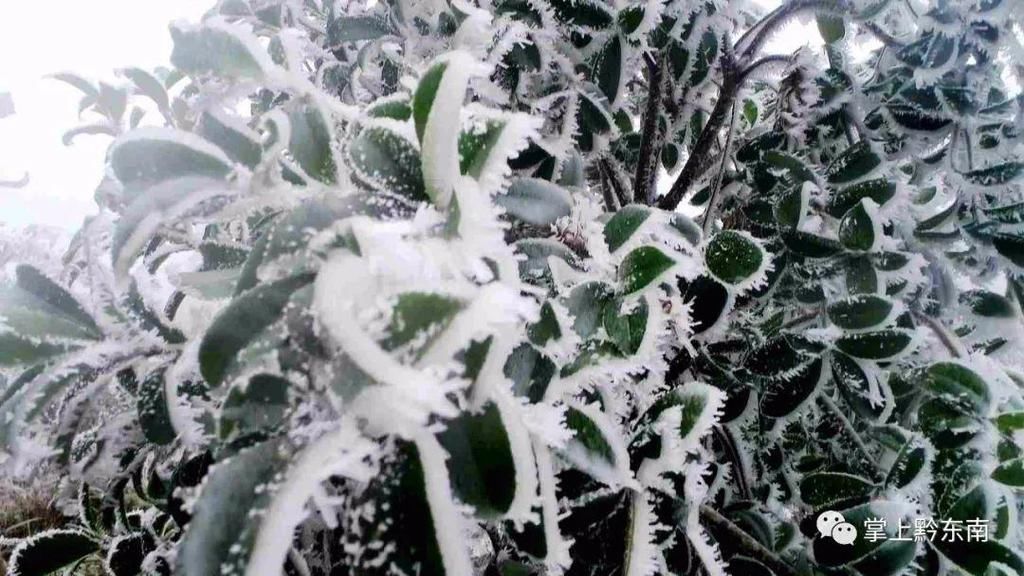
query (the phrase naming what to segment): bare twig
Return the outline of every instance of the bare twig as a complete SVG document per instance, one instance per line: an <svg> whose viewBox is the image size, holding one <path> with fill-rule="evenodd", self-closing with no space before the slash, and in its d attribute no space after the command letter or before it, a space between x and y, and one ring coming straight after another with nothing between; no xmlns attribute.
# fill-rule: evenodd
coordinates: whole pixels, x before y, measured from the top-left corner
<svg viewBox="0 0 1024 576"><path fill-rule="evenodd" d="M845 415L827 394L822 394L818 397L822 402L833 414L842 425L847 434L862 454L865 460L878 480L885 478L885 473L878 465L875 458L869 450L860 435Z"/></svg>
<svg viewBox="0 0 1024 576"><path fill-rule="evenodd" d="M606 157L599 160L599 166L605 173L614 191L620 205L624 206L630 203L630 197L617 172Z"/></svg>
<svg viewBox="0 0 1024 576"><path fill-rule="evenodd" d="M714 221L719 194L728 159L734 131L737 112L734 100L732 107L732 113L724 147L721 151L721 163L712 188L707 207L702 224L702 230L705 237L708 234Z"/></svg>
<svg viewBox="0 0 1024 576"><path fill-rule="evenodd" d="M947 349L954 358L964 358L967 354L966 350L956 337L951 334L935 319L919 311L912 310L913 317L927 326Z"/></svg>

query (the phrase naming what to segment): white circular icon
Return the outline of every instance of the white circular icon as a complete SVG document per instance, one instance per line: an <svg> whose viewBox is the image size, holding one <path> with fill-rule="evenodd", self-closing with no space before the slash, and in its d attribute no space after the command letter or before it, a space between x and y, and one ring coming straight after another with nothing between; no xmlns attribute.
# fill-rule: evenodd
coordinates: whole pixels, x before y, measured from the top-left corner
<svg viewBox="0 0 1024 576"><path fill-rule="evenodd" d="M857 537L857 530L852 524L845 522L841 522L833 527L831 534L834 541L842 545L852 545Z"/></svg>
<svg viewBox="0 0 1024 576"><path fill-rule="evenodd" d="M821 536L827 537L831 537L832 531L837 524L844 523L845 519L841 513L829 510L821 513L817 518L816 525L817 529Z"/></svg>

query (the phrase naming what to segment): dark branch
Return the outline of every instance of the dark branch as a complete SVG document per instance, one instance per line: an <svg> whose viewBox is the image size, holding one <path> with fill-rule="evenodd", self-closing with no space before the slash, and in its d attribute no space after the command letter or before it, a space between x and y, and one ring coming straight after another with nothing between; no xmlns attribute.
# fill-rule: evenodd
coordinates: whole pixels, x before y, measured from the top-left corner
<svg viewBox="0 0 1024 576"><path fill-rule="evenodd" d="M654 178L656 174L657 155L655 153L660 136L659 131L659 120L661 108L662 96L665 85L664 78L664 69L667 63L662 59L648 61L648 78L649 90L646 108L633 189L635 202L651 205L655 199L655 193Z"/></svg>
<svg viewBox="0 0 1024 576"><path fill-rule="evenodd" d="M766 566L779 576L797 576L796 571L772 551L767 548L731 521L706 504L701 504L699 509L701 519L714 529L729 536L732 544L737 545L748 555Z"/></svg>
<svg viewBox="0 0 1024 576"><path fill-rule="evenodd" d="M732 105L739 87L737 83L739 79L731 54L727 52L722 55L723 81L718 100L708 119L707 123L694 144L686 163L667 194L659 200L658 207L667 210L674 210L682 200L692 184L706 169L711 159L710 152L726 116Z"/></svg>
<svg viewBox="0 0 1024 576"><path fill-rule="evenodd" d="M599 166L606 176L612 187L618 200L619 205L622 206L629 204L629 196L622 183L619 179L617 173L606 158L599 159Z"/></svg>

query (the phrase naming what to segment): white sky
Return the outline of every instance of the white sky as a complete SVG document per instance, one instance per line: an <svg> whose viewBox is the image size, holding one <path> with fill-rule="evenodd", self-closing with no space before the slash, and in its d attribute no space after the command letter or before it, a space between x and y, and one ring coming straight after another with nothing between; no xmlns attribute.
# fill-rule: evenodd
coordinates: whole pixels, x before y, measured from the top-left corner
<svg viewBox="0 0 1024 576"><path fill-rule="evenodd" d="M31 182L21 189L0 188L0 223L18 228L34 223L75 231L85 216L97 211L92 196L102 174L104 153L111 139L107 136L78 136L71 147L62 146L62 133L78 124L77 109L80 93L71 87L44 76L69 70L94 80L117 81L113 71L126 66L154 67L167 64L172 47L167 25L175 19L197 20L214 2L210 0L5 0L4 18L0 18L0 92L12 92L16 113L0 120L0 180L16 181L27 171ZM780 32L768 48L772 52L790 53L803 43L821 44L812 20L806 25L795 23ZM775 6L779 0L758 0L764 6Z"/></svg>
<svg viewBox="0 0 1024 576"><path fill-rule="evenodd" d="M71 147L64 147L60 140L64 132L78 124L77 106L80 95L73 87L43 77L56 72L73 71L94 79L115 80L114 69L134 65L149 68L167 64L172 46L167 24L176 19L196 20L213 4L213 0L3 0L4 8L0 24L0 92L12 92L16 113L0 120L0 180L18 180L27 170L31 183L22 189L0 188L0 222L18 227L35 223L76 230L85 216L96 211L91 195L102 174L104 153L110 139L104 136L79 136Z"/></svg>

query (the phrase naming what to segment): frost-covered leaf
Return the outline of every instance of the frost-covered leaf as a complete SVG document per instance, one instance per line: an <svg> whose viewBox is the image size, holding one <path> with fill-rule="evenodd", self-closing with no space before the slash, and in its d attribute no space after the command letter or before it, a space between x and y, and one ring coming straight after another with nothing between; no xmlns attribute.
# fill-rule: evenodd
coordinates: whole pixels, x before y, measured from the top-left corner
<svg viewBox="0 0 1024 576"><path fill-rule="evenodd" d="M310 274L301 274L265 284L259 285L235 298L230 305L218 314L206 332L199 348L200 369L207 382L215 386L220 384L238 352L263 330L277 320L295 291L311 283L315 277Z"/></svg>
<svg viewBox="0 0 1024 576"><path fill-rule="evenodd" d="M908 349L914 341L912 332L901 329L890 329L871 332L867 332L843 336L837 339L835 343L836 348L853 357L868 360L887 360L899 355Z"/></svg>
<svg viewBox="0 0 1024 576"><path fill-rule="evenodd" d="M382 346L389 351L426 336L434 336L445 328L465 305L459 300L442 294L413 292L408 292L399 295L394 305L391 319Z"/></svg>
<svg viewBox="0 0 1024 576"><path fill-rule="evenodd" d="M883 205L895 195L896 185L888 180L880 178L865 181L839 189L829 197L826 208L829 214L839 219L852 208L860 203L862 199L869 198L879 205Z"/></svg>
<svg viewBox="0 0 1024 576"><path fill-rule="evenodd" d="M165 386L166 367L161 367L152 371L140 382L136 399L139 423L147 439L155 444L161 445L172 443L177 436L172 424Z"/></svg>
<svg viewBox="0 0 1024 576"><path fill-rule="evenodd" d="M196 135L167 128L147 127L132 131L117 140L110 152L110 164L114 174L121 183L137 191L154 184L169 180L190 177L201 177L213 179L224 179L231 171L231 162L221 150Z"/></svg>
<svg viewBox="0 0 1024 576"><path fill-rule="evenodd" d="M239 26L230 25L219 21L199 26L193 26L177 24L171 26L171 35L175 45L170 59L176 68L193 75L214 74L225 78L260 79L267 73L269 58L262 51L257 41L250 33Z"/></svg>
<svg viewBox="0 0 1024 576"><path fill-rule="evenodd" d="M836 240L807 232L799 231L791 231L783 234L782 238L787 248L793 252L806 258L819 259L827 258L836 254L841 251L842 245Z"/></svg>
<svg viewBox="0 0 1024 576"><path fill-rule="evenodd" d="M134 576L143 573L143 563L149 550L153 546L147 542L149 536L137 532L118 537L111 542L106 561L106 567L113 576Z"/></svg>
<svg viewBox="0 0 1024 576"><path fill-rule="evenodd" d="M240 118L232 117L225 114L206 111L201 115L196 127L196 133L222 150L233 161L251 168L257 167L262 156L262 150L257 133L244 124Z"/></svg>
<svg viewBox="0 0 1024 576"><path fill-rule="evenodd" d="M721 232L712 238L705 249L705 262L709 271L719 280L729 285L741 285L761 275L766 267L767 255L761 247L753 238L746 234L730 230Z"/></svg>
<svg viewBox="0 0 1024 576"><path fill-rule="evenodd" d="M289 112L290 136L288 148L290 154L305 174L325 184L334 184L337 179L337 166L334 158L332 132L331 128L320 109L314 105L306 103Z"/></svg>
<svg viewBox="0 0 1024 576"><path fill-rule="evenodd" d="M859 362L839 352L833 352L830 363L833 379L844 400L858 416L869 421L880 421L891 412L893 405L893 395L887 383L876 377Z"/></svg>
<svg viewBox="0 0 1024 576"><path fill-rule="evenodd" d="M448 466L453 492L461 501L474 507L478 515L486 518L504 514L513 502L517 488L516 465L507 431L500 412L494 403L489 403L478 413L465 413L447 423L446 429L438 435L438 439L449 455Z"/></svg>
<svg viewBox="0 0 1024 576"><path fill-rule="evenodd" d="M872 251L877 245L881 237L881 228L877 218L877 212L874 205L863 200L847 212L840 223L839 232L840 241L846 249L853 251Z"/></svg>
<svg viewBox="0 0 1024 576"><path fill-rule="evenodd" d="M99 551L99 542L89 535L81 531L68 529L59 529L42 532L19 543L11 554L8 566L8 574L15 576L44 576L52 574L70 566L77 561Z"/></svg>
<svg viewBox="0 0 1024 576"><path fill-rule="evenodd" d="M355 42L367 40L374 40L383 36L396 33L396 30L386 17L378 15L368 15L364 16L340 16L330 21L327 30L328 41L331 45L335 45L346 42Z"/></svg>
<svg viewBox="0 0 1024 576"><path fill-rule="evenodd" d="M642 246L630 252L623 260L619 267L618 276L622 284L624 293L629 294L643 289L659 278L662 274L674 266L676 261L654 246Z"/></svg>
<svg viewBox="0 0 1024 576"><path fill-rule="evenodd" d="M1013 318L1016 314L1013 303L1008 298L993 292L985 290L970 290L959 294L959 302L968 306L975 315L990 318Z"/></svg>
<svg viewBox="0 0 1024 576"><path fill-rule="evenodd" d="M215 210L220 200L231 193L222 182L203 177L186 177L162 181L145 189L125 209L117 223L111 243L111 252L115 273L121 278L126 277L129 270L148 243L161 227L178 218L201 215L210 210Z"/></svg>
<svg viewBox="0 0 1024 576"><path fill-rule="evenodd" d="M535 226L549 226L559 219L570 214L572 206L571 199L567 191L556 185L537 178L521 178L512 182L507 192L499 195L495 199L495 203L505 209L507 213L519 220Z"/></svg>
<svg viewBox="0 0 1024 576"><path fill-rule="evenodd" d="M642 343L648 327L648 304L646 298L640 298L637 302L628 304L631 309L627 311L623 311L623 304L621 300L609 303L604 308L603 325L608 336L624 356L636 353Z"/></svg>
<svg viewBox="0 0 1024 576"><path fill-rule="evenodd" d="M1005 184L1019 177L1024 171L1024 162L1018 162L1014 161L996 165L967 172L963 175L965 180L973 184L984 186L993 186Z"/></svg>
<svg viewBox="0 0 1024 576"><path fill-rule="evenodd" d="M623 54L622 41L618 35L612 35L603 47L597 54L594 64L596 83L608 100L613 106L617 104L617 100L620 90L620 84L627 75L623 70Z"/></svg>
<svg viewBox="0 0 1024 576"><path fill-rule="evenodd" d="M826 176L830 184L836 184L854 181L864 177L874 170L882 161L871 149L867 141L861 141L847 149L830 164L826 172Z"/></svg>
<svg viewBox="0 0 1024 576"><path fill-rule="evenodd" d="M791 374L777 377L765 384L760 403L760 409L763 414L770 417L781 418L789 415L797 409L814 394L824 379L823 361L819 358L800 367Z"/></svg>
<svg viewBox="0 0 1024 576"><path fill-rule="evenodd" d="M281 441L268 441L243 451L214 467L203 483L199 497L192 510L192 517L178 550L175 572L187 576L206 576L244 568L251 550L254 533L258 528L258 522L254 523L250 515L252 511L265 508L271 493L261 486L269 488L275 477L287 464Z"/></svg>
<svg viewBox="0 0 1024 576"><path fill-rule="evenodd" d="M247 434L264 431L273 431L284 421L284 417L289 405L289 392L290 383L284 378L269 374L257 374L246 382L237 384L230 389L221 407L218 423L220 438L229 439L243 437Z"/></svg>
<svg viewBox="0 0 1024 576"><path fill-rule="evenodd" d="M652 213L651 209L642 205L633 204L621 207L604 226L604 238L610 252L614 252L619 248L639 229Z"/></svg>
<svg viewBox="0 0 1024 576"><path fill-rule="evenodd" d="M872 328L881 324L888 320L895 307L894 303L887 298L868 294L863 294L830 303L827 309L827 313L830 321L841 328L849 330L859 330Z"/></svg>
<svg viewBox="0 0 1024 576"><path fill-rule="evenodd" d="M916 480L924 470L929 461L931 453L928 445L918 437L914 436L900 450L892 464L886 477L884 484L898 488L906 487Z"/></svg>
<svg viewBox="0 0 1024 576"><path fill-rule="evenodd" d="M863 477L844 473L822 472L805 476L800 486L800 495L803 502L811 506L816 510L836 510L858 504L867 498L874 488L874 484Z"/></svg>
<svg viewBox="0 0 1024 576"><path fill-rule="evenodd" d="M385 191L391 192L415 202L428 199L424 186L420 155L415 145L394 131L381 127L372 127L363 130L348 149L353 166L361 177L375 184Z"/></svg>

